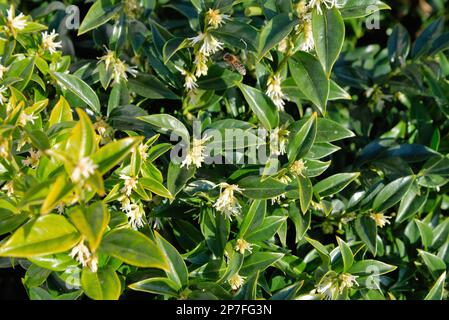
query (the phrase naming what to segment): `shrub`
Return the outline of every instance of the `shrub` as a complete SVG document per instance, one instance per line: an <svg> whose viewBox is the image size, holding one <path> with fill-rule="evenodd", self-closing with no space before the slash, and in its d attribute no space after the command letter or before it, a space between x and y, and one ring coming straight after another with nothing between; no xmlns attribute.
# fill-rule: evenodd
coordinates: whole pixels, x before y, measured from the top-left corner
<svg viewBox="0 0 449 320"><path fill-rule="evenodd" d="M251 1L180 1L98 0L82 7L83 17L77 31L70 30L77 20L77 7L66 7L60 2L21 3L18 8L3 5L0 20L0 267L7 268L19 265L26 270L23 282L30 299L118 299L138 290L151 299L444 299L449 244L448 191L449 169L448 146L449 88L448 38L443 0L416 9L425 24L417 37L391 18L388 4L371 0ZM381 35L379 30L364 31L364 23L381 23L390 34L386 43L362 44L371 36Z"/></svg>

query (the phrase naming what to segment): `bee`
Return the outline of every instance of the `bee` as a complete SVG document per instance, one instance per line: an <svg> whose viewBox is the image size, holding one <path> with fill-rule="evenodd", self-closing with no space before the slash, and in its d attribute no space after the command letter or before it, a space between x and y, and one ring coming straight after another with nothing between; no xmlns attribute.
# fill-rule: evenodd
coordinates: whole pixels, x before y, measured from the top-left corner
<svg viewBox="0 0 449 320"><path fill-rule="evenodd" d="M230 66L235 70L239 72L242 76L246 75L246 71L245 67L241 62L238 57L234 55L229 53L225 53L223 56L223 60Z"/></svg>

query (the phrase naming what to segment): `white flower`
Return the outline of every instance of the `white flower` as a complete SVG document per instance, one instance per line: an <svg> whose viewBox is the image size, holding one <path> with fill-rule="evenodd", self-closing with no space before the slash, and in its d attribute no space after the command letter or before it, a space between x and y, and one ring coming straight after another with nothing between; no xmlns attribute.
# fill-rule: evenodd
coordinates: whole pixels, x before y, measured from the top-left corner
<svg viewBox="0 0 449 320"><path fill-rule="evenodd" d="M92 255L89 249L84 243L84 239L82 240L81 240L79 244L73 248L70 254L70 256L80 263L84 267L88 266L91 270L93 272L97 272L98 268L98 259L96 255Z"/></svg>
<svg viewBox="0 0 449 320"><path fill-rule="evenodd" d="M308 52L314 48L314 41L313 37L312 24L311 18L310 16L304 20L303 29L302 28L303 36L302 42L300 45L300 50Z"/></svg>
<svg viewBox="0 0 449 320"><path fill-rule="evenodd" d="M8 89L4 86L0 86L0 104L3 105L6 100L6 96L5 98L4 94L7 90Z"/></svg>
<svg viewBox="0 0 449 320"><path fill-rule="evenodd" d="M184 77L185 81L184 86L189 92L192 91L194 91L198 86L196 82L197 80L196 76L192 73L185 70L177 66L176 65L176 69L178 69Z"/></svg>
<svg viewBox="0 0 449 320"><path fill-rule="evenodd" d="M12 197L14 193L14 188L13 181L10 181L6 183L2 188L4 190L6 190L6 193L8 197Z"/></svg>
<svg viewBox="0 0 449 320"><path fill-rule="evenodd" d="M188 169L192 164L194 165L198 168L200 168L205 159L204 156L204 150L206 147L206 142L211 138L206 136L204 138L200 139L193 138L193 140L190 146L186 156L184 160L182 161L181 166L182 167L186 166Z"/></svg>
<svg viewBox="0 0 449 320"><path fill-rule="evenodd" d="M392 218L387 216L386 216L382 213L371 213L370 215L371 219L373 219L378 227L382 228L385 227L386 224L390 224L389 218L390 219Z"/></svg>
<svg viewBox="0 0 449 320"><path fill-rule="evenodd" d="M11 5L10 9L8 10L7 11L7 23L13 31L14 32L22 30L25 28L27 24L26 17L21 13L17 16L15 16L15 11L13 6Z"/></svg>
<svg viewBox="0 0 449 320"><path fill-rule="evenodd" d="M211 7L206 13L205 20L207 25L208 25L214 28L217 28L223 24L225 20L229 19L230 16L226 14L220 14L219 8L214 10Z"/></svg>
<svg viewBox="0 0 449 320"><path fill-rule="evenodd" d="M19 118L19 121L18 121L21 126L25 126L29 121L32 124L34 124L34 119L35 121L38 117L33 114L34 113L29 114L22 112Z"/></svg>
<svg viewBox="0 0 449 320"><path fill-rule="evenodd" d="M340 282L339 291L340 294L344 292L342 291L346 288L350 289L351 288L355 285L357 286L359 285L356 280L357 277L358 279L358 276L355 276L348 273L341 273L339 277Z"/></svg>
<svg viewBox="0 0 449 320"><path fill-rule="evenodd" d="M55 31L54 29L49 35L46 30L44 33L43 31L42 36L42 46L44 50L48 50L51 54L56 53L57 49L62 47L62 41L56 42L55 43L55 39L58 35Z"/></svg>
<svg viewBox="0 0 449 320"><path fill-rule="evenodd" d="M245 277L243 277L238 274L234 274L233 277L232 275L228 281L231 286L232 290L238 290L244 283Z"/></svg>
<svg viewBox="0 0 449 320"><path fill-rule="evenodd" d="M195 67L195 76L198 77L207 75L208 71L207 61L207 57L205 56L201 53L197 53L195 56L195 61L194 59Z"/></svg>
<svg viewBox="0 0 449 320"><path fill-rule="evenodd" d="M272 100L276 106L279 112L280 111L284 111L284 108L285 102L282 100L286 98L285 97L284 93L282 92L281 83L281 77L278 75L271 75L268 79L267 84L267 88L266 93Z"/></svg>
<svg viewBox="0 0 449 320"><path fill-rule="evenodd" d="M99 58L98 58L100 63L102 61L105 63L105 67L107 71L111 65L115 62L115 55L114 51L113 51L106 49L107 51L107 53L101 57Z"/></svg>
<svg viewBox="0 0 449 320"><path fill-rule="evenodd" d="M240 194L243 190L236 185L230 185L226 183L221 183L218 185L220 188L220 196L216 201L213 206L216 210L222 212L227 218L232 219L232 216L238 215L240 213L241 207L237 199L234 195L234 192L239 192Z"/></svg>
<svg viewBox="0 0 449 320"><path fill-rule="evenodd" d="M290 172L295 175L298 176L303 176L303 174L306 168L304 161L301 159L294 162L293 163L290 167Z"/></svg>
<svg viewBox="0 0 449 320"><path fill-rule="evenodd" d="M343 7L342 6L342 4L340 4L340 0L310 0L309 5L310 8L315 8L317 9L317 13L321 15L323 14L321 7L322 4L324 4L327 9L330 9L334 7L339 8Z"/></svg>
<svg viewBox="0 0 449 320"><path fill-rule="evenodd" d="M85 157L81 159L80 159L78 163L74 169L71 175L71 177L72 181L76 183L81 181L86 180L93 174L98 167L89 157Z"/></svg>
<svg viewBox="0 0 449 320"><path fill-rule="evenodd" d="M22 164L26 166L28 166L34 169L36 168L39 163L39 162L41 155L41 151L35 151L31 149L32 150L29 150L30 155L24 160L22 160Z"/></svg>
<svg viewBox="0 0 449 320"><path fill-rule="evenodd" d="M137 186L137 178L133 178L129 176L122 174L120 174L120 179L123 179L124 181L124 187L120 190L123 194L124 192L128 198L131 194L133 189L135 189Z"/></svg>
<svg viewBox="0 0 449 320"><path fill-rule="evenodd" d="M2 79L4 75L9 69L10 68L3 66L5 65L0 64L0 79ZM3 86L2 88L4 88Z"/></svg>
<svg viewBox="0 0 449 320"><path fill-rule="evenodd" d="M130 199L125 197L121 199L121 207L122 211L124 211L129 219L128 223L132 228L136 230L139 228L144 226L144 218L145 214L143 208L139 205L135 203L131 202L131 200Z"/></svg>
<svg viewBox="0 0 449 320"><path fill-rule="evenodd" d="M199 52L203 54L204 56L208 57L212 54L216 53L218 50L223 49L223 43L220 42L210 34L208 33L199 33L198 35L192 38L190 38L191 42L192 45L196 45L198 43L202 42Z"/></svg>
<svg viewBox="0 0 449 320"><path fill-rule="evenodd" d="M276 128L271 131L270 136L270 150L272 154L277 155L282 155L286 153L286 148L288 140L289 131L284 128Z"/></svg>
<svg viewBox="0 0 449 320"><path fill-rule="evenodd" d="M237 251L241 253L239 254L244 254L246 250L247 251L251 253L252 251L252 244L248 243L246 240L242 239L237 239L235 247L236 252Z"/></svg>
<svg viewBox="0 0 449 320"><path fill-rule="evenodd" d="M114 83L120 83L121 81L122 80L127 81L128 78L127 73L128 73L135 78L138 72L136 68L137 67L132 66L132 67L127 65L126 63L117 58L116 58L113 65L113 73L112 78L114 79Z"/></svg>

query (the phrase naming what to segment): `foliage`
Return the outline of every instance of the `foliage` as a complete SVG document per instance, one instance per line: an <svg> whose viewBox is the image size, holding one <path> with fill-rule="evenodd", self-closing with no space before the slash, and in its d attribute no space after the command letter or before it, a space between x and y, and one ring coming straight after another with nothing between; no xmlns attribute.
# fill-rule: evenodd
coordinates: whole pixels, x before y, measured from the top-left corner
<svg viewBox="0 0 449 320"><path fill-rule="evenodd" d="M421 8L392 4L394 11L417 10L423 24L417 36L393 19L389 4L373 0L319 1L98 0L89 4L73 2L83 10L79 30L69 30L65 3L44 1L0 6L0 268L21 267L27 270L22 281L31 299L125 299L135 290L152 299L446 299L446 270L449 264L449 184L449 77L447 17L443 16L446 1L422 1ZM368 19L377 19L389 33L387 43L363 43L368 34L380 35L381 30L364 31ZM213 137L228 130L247 137L240 146ZM215 159L235 156L234 162L208 163L205 155L212 147ZM267 163L253 162L254 150L269 150ZM173 161L180 145L186 150L180 162ZM255 136L256 129L266 129L268 137Z"/></svg>

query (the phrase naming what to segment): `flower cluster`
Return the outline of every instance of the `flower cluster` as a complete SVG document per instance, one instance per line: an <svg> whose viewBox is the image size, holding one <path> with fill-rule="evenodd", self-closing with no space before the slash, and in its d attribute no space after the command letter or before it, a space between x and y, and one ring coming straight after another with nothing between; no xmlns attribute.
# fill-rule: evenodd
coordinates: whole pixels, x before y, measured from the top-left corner
<svg viewBox="0 0 449 320"><path fill-rule="evenodd" d="M130 66L126 63L117 57L114 51L107 49L106 54L99 58L99 62L103 62L105 67L106 71L111 72L111 76L114 84L118 84L122 81L128 81L128 73L135 78L138 72L136 66Z"/></svg>

